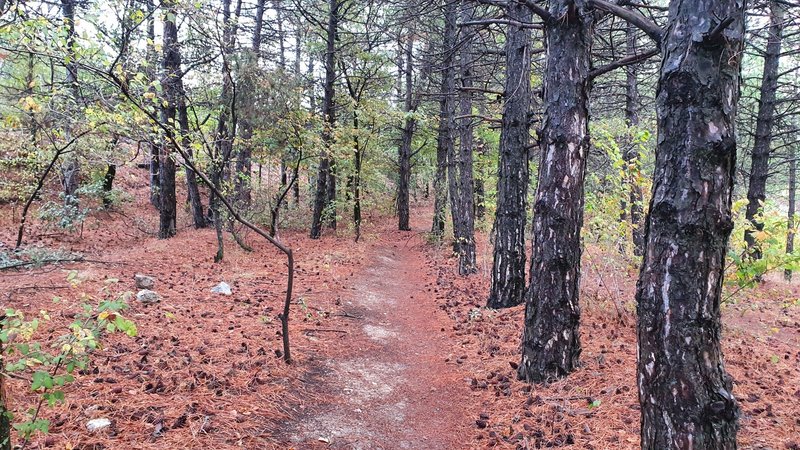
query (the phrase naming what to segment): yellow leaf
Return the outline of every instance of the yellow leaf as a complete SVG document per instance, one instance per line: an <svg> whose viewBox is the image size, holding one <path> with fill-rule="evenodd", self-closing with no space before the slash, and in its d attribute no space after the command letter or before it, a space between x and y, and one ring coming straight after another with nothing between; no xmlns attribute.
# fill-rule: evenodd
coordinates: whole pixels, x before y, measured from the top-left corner
<svg viewBox="0 0 800 450"><path fill-rule="evenodd" d="M767 239L769 238L769 234L767 232L763 231L758 231L753 234L753 235L755 239L759 242L763 242Z"/></svg>

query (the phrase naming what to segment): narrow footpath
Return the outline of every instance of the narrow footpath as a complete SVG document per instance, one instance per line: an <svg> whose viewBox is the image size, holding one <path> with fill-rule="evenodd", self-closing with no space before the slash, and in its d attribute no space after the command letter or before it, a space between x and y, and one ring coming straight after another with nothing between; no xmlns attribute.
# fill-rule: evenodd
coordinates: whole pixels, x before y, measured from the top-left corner
<svg viewBox="0 0 800 450"><path fill-rule="evenodd" d="M352 449L453 449L464 448L467 434L462 432L468 425L466 402L471 401L468 386L455 365L446 361L453 348L445 329L447 319L437 307L431 293L426 291L424 257L420 233L394 233L395 239L378 239L361 274L356 274L353 288L341 301L342 314L359 324L350 334L341 338L326 336L320 338L335 339L334 345L347 346L335 359L320 354L321 365L310 381L322 402L318 404L308 403L287 427L287 446L298 449L317 448Z"/></svg>

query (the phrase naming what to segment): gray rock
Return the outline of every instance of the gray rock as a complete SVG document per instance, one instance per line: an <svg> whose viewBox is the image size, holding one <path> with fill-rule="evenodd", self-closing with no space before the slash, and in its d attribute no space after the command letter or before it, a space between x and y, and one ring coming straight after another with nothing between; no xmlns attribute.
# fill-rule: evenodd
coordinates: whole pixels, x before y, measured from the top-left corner
<svg viewBox="0 0 800 450"><path fill-rule="evenodd" d="M225 282L221 282L210 291L213 293L228 296L232 295L232 291L230 285L229 285Z"/></svg>
<svg viewBox="0 0 800 450"><path fill-rule="evenodd" d="M94 432L110 427L111 423L110 419L104 418L96 418L98 419L93 419L87 422L86 427L89 432Z"/></svg>
<svg viewBox="0 0 800 450"><path fill-rule="evenodd" d="M143 289L137 293L137 300L145 304L152 304L157 303L161 301L161 296L154 291Z"/></svg>
<svg viewBox="0 0 800 450"><path fill-rule="evenodd" d="M137 289L145 289L149 290L154 287L155 279L149 276L141 274L136 274L134 278L135 278L135 284Z"/></svg>

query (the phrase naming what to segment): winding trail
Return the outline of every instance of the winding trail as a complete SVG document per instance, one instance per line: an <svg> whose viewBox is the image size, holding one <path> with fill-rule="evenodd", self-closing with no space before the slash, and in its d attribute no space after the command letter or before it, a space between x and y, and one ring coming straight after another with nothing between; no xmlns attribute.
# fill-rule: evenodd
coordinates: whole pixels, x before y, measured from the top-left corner
<svg viewBox="0 0 800 450"><path fill-rule="evenodd" d="M444 361L452 351L452 343L445 330L447 319L437 307L431 293L426 291L424 257L421 248L408 243L408 233L393 233L394 238L375 242L372 258L356 276L353 288L341 302L343 313L358 323L351 333L334 345L346 345L341 357L323 360L313 377L314 390L324 403L308 406L305 412L288 426L291 430L287 444L299 449L312 448L357 449L446 449L463 447L464 429L468 422L466 403L470 401L469 390L457 368Z"/></svg>

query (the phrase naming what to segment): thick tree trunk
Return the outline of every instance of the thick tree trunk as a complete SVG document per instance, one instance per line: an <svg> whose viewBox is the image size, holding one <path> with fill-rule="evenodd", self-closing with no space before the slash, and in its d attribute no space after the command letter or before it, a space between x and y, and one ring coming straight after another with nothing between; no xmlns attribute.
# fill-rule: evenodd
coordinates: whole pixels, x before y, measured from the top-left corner
<svg viewBox="0 0 800 450"><path fill-rule="evenodd" d="M689 1L672 2L662 48L663 59L657 93L658 139L652 195L646 227L646 246L636 294L638 309L638 381L641 412L641 445L643 449L735 449L738 408L732 393L732 384L724 369L720 344L720 303L728 238L733 227L731 206L736 154L735 117L739 94L740 62L744 32L744 3L737 0L719 0L714 2Z"/></svg>
<svg viewBox="0 0 800 450"><path fill-rule="evenodd" d="M416 120L410 115L414 112L413 97L413 30L410 30L403 53L406 62L402 65L404 72L404 111L406 115L401 132L400 144L398 150L398 162L399 166L398 177L397 202L398 228L402 231L410 231L409 189L410 187L412 142L416 126Z"/></svg>
<svg viewBox="0 0 800 450"><path fill-rule="evenodd" d="M530 98L530 32L528 28L509 25L505 45L506 61L503 110L499 151L497 198L494 227L494 247L488 307L497 308L511 307L523 303L525 296L525 266L526 262L525 231L527 221L526 198L528 190L529 172L528 162ZM531 23L532 13L527 6L513 2L508 5L507 15L519 23Z"/></svg>
<svg viewBox="0 0 800 450"><path fill-rule="evenodd" d="M455 1L449 0L444 0L444 33L442 51L443 56L440 70L441 76L441 90L437 143L436 175L434 181L434 214L431 233L440 238L444 235L448 194L448 177L449 159L453 151L454 107L455 81L454 58L457 36L457 5Z"/></svg>
<svg viewBox="0 0 800 450"><path fill-rule="evenodd" d="M551 0L549 7L551 16L559 18L546 24L547 55L544 79L544 120L540 138L541 158L533 221L533 244L522 348L523 352L519 372L520 378L531 382L544 382L567 375L576 368L581 350L579 339L580 308L578 296L580 277L581 242L580 235L583 219L586 160L589 148L587 87L590 67L593 24L593 12L585 0Z"/></svg>
<svg viewBox="0 0 800 450"><path fill-rule="evenodd" d="M633 142L626 142L626 147L623 154L623 158L626 164L626 173L629 192L627 202L623 202L623 216L628 216L631 229L634 248L634 255L641 256L643 247L644 229L642 222L642 194L641 187L634 174L639 172L640 166L638 144ZM631 65L626 68L626 94L625 115L628 127L638 127L639 123L639 98L636 65ZM626 55L631 57L637 54L636 34L637 30L632 24L628 24L626 31ZM637 168L631 173L632 167Z"/></svg>
<svg viewBox="0 0 800 450"><path fill-rule="evenodd" d="M164 137L160 147L159 162L159 195L160 199L159 216L159 237L163 239L173 237L176 233L177 205L176 201L174 149L172 144L175 131L176 107L180 96L179 85L181 74L181 59L178 47L178 34L175 16L177 12L174 0L168 0L162 4L165 14L163 38L163 64L164 76L162 82L164 100L161 110L161 120L170 135Z"/></svg>
<svg viewBox="0 0 800 450"><path fill-rule="evenodd" d="M333 134L335 123L334 105L335 61L336 42L338 32L339 10L339 0L329 0L329 8L326 43L324 96L322 110L324 125L322 136L324 144L324 148L321 152L319 165L310 234L311 239L318 239L322 234L323 215L330 207L331 192L335 194L335 188L328 185L336 178L331 178L331 171L330 152L333 142Z"/></svg>
<svg viewBox="0 0 800 450"><path fill-rule="evenodd" d="M462 39L460 51L460 80L462 88L459 92L459 107L461 119L458 124L459 140L458 154L454 159L455 171L450 173L457 173L456 188L456 197L451 200L454 235L454 249L459 258L459 274L468 275L477 272L474 233L474 189L473 166L474 126L472 115L472 80L474 76L473 71L473 34L468 29L466 35ZM461 4L461 21L467 22L473 19L474 11L474 5L471 0L463 0Z"/></svg>
<svg viewBox="0 0 800 450"><path fill-rule="evenodd" d="M786 253L791 255L794 251L795 227L796 197L796 192L797 188L796 183L796 153L793 148L789 156L788 194L789 194L788 204L787 225ZM792 277L792 270L786 269L784 272L784 277L786 281L791 281Z"/></svg>
<svg viewBox="0 0 800 450"><path fill-rule="evenodd" d="M763 223L756 217L766 197L766 185L769 169L769 163L772 132L775 114L775 103L779 72L779 63L782 43L784 7L778 0L771 0L770 5L770 21L759 101L758 113L752 155L752 160L747 197L748 201L746 212L746 218L752 225L753 230L748 230L745 234L745 239L751 258L760 259L762 254L754 237L754 232L763 230Z"/></svg>

